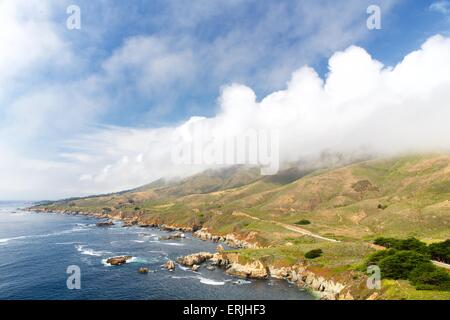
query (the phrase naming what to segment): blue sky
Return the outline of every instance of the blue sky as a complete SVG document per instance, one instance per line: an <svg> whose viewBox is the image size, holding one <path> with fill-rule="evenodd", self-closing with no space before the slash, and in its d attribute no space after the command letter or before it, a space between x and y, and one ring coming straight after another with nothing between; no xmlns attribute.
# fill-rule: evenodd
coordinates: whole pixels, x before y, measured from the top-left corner
<svg viewBox="0 0 450 320"><path fill-rule="evenodd" d="M436 34L449 35L450 19L450 1L377 0L305 1L214 0L174 1L168 0L96 1L82 0L44 1L4 0L0 7L0 148L7 157L0 163L9 174L2 178L17 181L17 185L3 187L7 198L58 196L49 191L34 195L33 188L43 182L64 184L71 183L80 175L80 164L92 162L92 170L104 168L103 156L94 156L84 141L89 140L102 129L127 130L175 127L195 116L214 117L221 112L219 97L226 86L236 83L251 87L259 101L273 92L285 89L294 71L306 65L312 66L323 79L327 77L329 59L334 53L355 45L363 48L375 59L388 66L395 66L409 53L420 48L427 39ZM381 7L382 30L368 30L366 26L367 8L371 3ZM79 5L81 12L81 30L66 29L66 8L72 4ZM37 182L25 188L26 178L35 173ZM80 193L80 186L65 190L62 194ZM107 187L99 187L93 191L110 191L112 182ZM129 186L139 183L131 181L116 187ZM116 154L105 146L105 154ZM18 163L15 174L10 163ZM61 176L61 167L70 174ZM74 165L74 154L80 162Z"/></svg>
<svg viewBox="0 0 450 320"><path fill-rule="evenodd" d="M194 61L203 60L205 54L211 59L195 70L192 78L171 82L172 95L166 95L167 88L158 88L150 94L135 91L133 87L126 86L129 91L119 94L116 101L102 117L102 123L130 126L158 126L184 120L193 115L213 116L216 112L215 103L222 85L235 82L243 83L252 87L260 98L275 90L283 88L293 70L305 64L312 65L323 77L326 73L329 55L352 44L364 47L377 59L387 65L394 65L402 60L405 54L417 48L429 37L437 33L448 34L450 18L443 12L430 10L430 5L437 1L417 1L400 0L396 1L231 1L195 1L191 8L182 1L107 1L100 4L89 1L78 1L82 14L82 29L78 31L64 30L63 36L67 37L86 60L86 70L77 76L82 77L88 73L99 72L103 61L109 57L131 37L141 36L168 39L168 50L188 50L192 52ZM380 5L382 14L382 30L367 31L365 22L368 16L364 9L370 4ZM238 56L219 75L213 73L214 65L222 63L222 54L233 54ZM228 39L228 44L223 52L217 52L219 46ZM312 41L323 42L313 49L306 48ZM63 22L68 15L62 14L54 18ZM124 82L118 82L111 90L124 87ZM327 38L326 33L336 34L336 38ZM342 14L343 10L349 11L348 15ZM60 81L60 75L56 75L56 81ZM315 39L319 34L323 39ZM281 66L284 70L276 70Z"/></svg>

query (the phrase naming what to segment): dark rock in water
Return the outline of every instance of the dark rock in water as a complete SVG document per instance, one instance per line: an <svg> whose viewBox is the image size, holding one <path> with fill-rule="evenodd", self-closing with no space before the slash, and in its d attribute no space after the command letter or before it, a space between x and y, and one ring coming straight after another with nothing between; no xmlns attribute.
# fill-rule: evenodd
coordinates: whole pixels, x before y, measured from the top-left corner
<svg viewBox="0 0 450 320"><path fill-rule="evenodd" d="M138 272L142 274L147 274L149 271L149 269L145 267L142 267L138 269Z"/></svg>
<svg viewBox="0 0 450 320"><path fill-rule="evenodd" d="M121 265L127 263L125 262L133 257L131 256L117 256L119 257L114 257L107 259L106 263L110 264L111 265Z"/></svg>
<svg viewBox="0 0 450 320"><path fill-rule="evenodd" d="M105 222L100 222L96 223L96 226L101 227L105 227L114 225L115 224L111 221L107 221Z"/></svg>

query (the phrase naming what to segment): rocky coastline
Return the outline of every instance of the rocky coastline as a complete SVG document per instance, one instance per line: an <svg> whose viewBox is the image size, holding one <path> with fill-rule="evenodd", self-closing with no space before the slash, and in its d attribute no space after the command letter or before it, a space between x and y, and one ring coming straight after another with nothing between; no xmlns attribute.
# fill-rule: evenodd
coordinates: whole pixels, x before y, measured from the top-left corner
<svg viewBox="0 0 450 320"><path fill-rule="evenodd" d="M256 279L266 279L273 278L286 280L303 289L307 289L316 297L323 300L353 300L355 299L350 289L346 284L320 276L309 270L307 266L303 264L298 264L288 267L276 267L258 260L246 262L240 261L240 257L238 252L231 253L218 251L217 253L202 252L191 254L177 259L177 263L187 267L191 267L195 272L203 263L208 264L207 268L211 266L215 266L223 268L227 274L243 278ZM373 295L368 298L373 299Z"/></svg>
<svg viewBox="0 0 450 320"><path fill-rule="evenodd" d="M355 282L350 283L336 280L325 276L319 275L309 269L306 264L298 264L287 267L277 267L271 264L258 260L243 262L241 261L239 252L230 252L224 251L223 246L219 244L216 253L200 252L181 257L176 260L178 264L189 267L194 271L198 270L202 264L207 263L210 270L216 267L223 268L227 274L243 278L258 279L267 279L271 278L282 279L294 284L300 288L309 290L315 297L325 300L354 300L355 296L351 289L355 287ZM144 220L137 216L131 217L126 217L120 212L106 212L100 213L63 210L57 210L46 208L36 208L30 207L28 211L57 213L71 215L83 215L101 219L109 219L105 222L100 222L100 226L114 225L114 221L122 221L124 227L130 226L151 227L170 232L178 232L172 237L168 235L167 239L181 238L181 232L190 233L195 237L205 241L211 241L225 244L232 248L263 248L257 244L238 238L235 234L217 235L213 234L207 229L194 226L189 227L156 223ZM175 267L174 261L168 261L164 267L172 271ZM364 298L371 300L376 298L375 293Z"/></svg>

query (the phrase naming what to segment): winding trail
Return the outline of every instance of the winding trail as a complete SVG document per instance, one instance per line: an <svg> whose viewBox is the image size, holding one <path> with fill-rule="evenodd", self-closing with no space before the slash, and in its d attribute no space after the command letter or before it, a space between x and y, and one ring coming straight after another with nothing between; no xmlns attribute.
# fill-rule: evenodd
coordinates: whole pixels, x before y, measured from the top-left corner
<svg viewBox="0 0 450 320"><path fill-rule="evenodd" d="M438 267L444 268L448 270L450 270L450 264L448 264L441 262L433 260L431 262Z"/></svg>
<svg viewBox="0 0 450 320"><path fill-rule="evenodd" d="M254 220L266 222L278 225L288 230L299 233L303 235L308 236L322 240L332 242L340 242L340 241L322 236L309 231L300 227L272 220L267 220L256 217L243 212L238 211L234 211L231 215L238 216L243 216Z"/></svg>
<svg viewBox="0 0 450 320"><path fill-rule="evenodd" d="M243 216L254 220L266 222L275 224L284 228L288 230L296 232L304 235L331 242L340 242L340 241L322 236L311 232L307 230L300 227L272 220L267 220L256 217L243 212L238 211L234 211L231 215L238 216ZM439 261L431 260L432 263L438 267L444 268L450 271L450 265ZM372 248L376 250L384 250L387 248L368 242L367 244Z"/></svg>

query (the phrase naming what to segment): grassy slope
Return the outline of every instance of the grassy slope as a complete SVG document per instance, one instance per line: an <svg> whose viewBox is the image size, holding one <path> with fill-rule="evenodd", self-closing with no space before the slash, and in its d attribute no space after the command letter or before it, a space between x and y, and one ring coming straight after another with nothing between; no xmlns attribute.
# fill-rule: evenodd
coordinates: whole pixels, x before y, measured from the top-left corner
<svg viewBox="0 0 450 320"><path fill-rule="evenodd" d="M120 211L127 215L139 215L145 220L188 225L196 224L205 226L217 234L235 233L241 237L271 247L267 249L246 249L241 252L243 258L251 259L265 257L279 265L287 265L303 259L304 253L311 249L322 248L323 256L311 262L312 266L331 273L353 269L372 250L363 242L379 236L407 237L414 236L428 242L450 238L450 155L433 155L404 156L392 159L367 161L335 169L323 170L295 175L284 172L278 177L260 178L255 171L239 168L217 174L212 171L175 183L154 184L121 194L53 203L53 208L98 212L107 207L115 211ZM402 282L386 282L385 298L420 297L449 297L440 293L423 293ZM299 234L270 222L275 221L292 224L302 219L308 219L312 223L303 228L321 235L343 240L339 243L328 243ZM234 215L235 210L263 220L257 220L247 217Z"/></svg>

